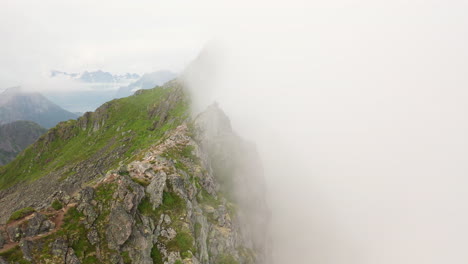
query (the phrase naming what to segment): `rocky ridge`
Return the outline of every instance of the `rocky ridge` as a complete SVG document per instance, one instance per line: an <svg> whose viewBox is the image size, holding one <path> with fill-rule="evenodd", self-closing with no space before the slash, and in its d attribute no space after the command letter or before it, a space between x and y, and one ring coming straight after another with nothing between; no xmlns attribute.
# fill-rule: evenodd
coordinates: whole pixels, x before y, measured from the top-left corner
<svg viewBox="0 0 468 264"><path fill-rule="evenodd" d="M0 228L0 253L0 263L162 263L166 264L197 263L269 263L268 212L264 199L263 180L257 156L252 147L233 132L228 119L217 106L213 106L193 120L187 119L129 162L121 164L104 175L92 178L75 191L58 190L46 200L50 204L37 207L37 212L29 212L28 216L13 221ZM151 114L157 116L159 121L166 111L160 107Z"/></svg>

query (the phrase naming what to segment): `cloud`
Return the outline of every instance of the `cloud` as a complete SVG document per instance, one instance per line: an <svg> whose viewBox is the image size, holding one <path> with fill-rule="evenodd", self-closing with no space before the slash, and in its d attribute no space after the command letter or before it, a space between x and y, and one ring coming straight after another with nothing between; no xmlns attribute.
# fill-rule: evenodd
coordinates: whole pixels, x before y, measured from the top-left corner
<svg viewBox="0 0 468 264"><path fill-rule="evenodd" d="M467 110L467 59L465 28L468 22L463 12L467 5L459 1L448 3L437 1L412 2L352 1L276 1L253 4L244 10L233 8L213 47L204 52L209 55L188 81L196 95L199 109L215 100L227 111L239 133L256 142L263 158L270 191L273 216L274 253L277 263L370 263L461 263L468 258L466 251L468 214L465 209L468 198L463 186L467 186L468 128L465 118Z"/></svg>

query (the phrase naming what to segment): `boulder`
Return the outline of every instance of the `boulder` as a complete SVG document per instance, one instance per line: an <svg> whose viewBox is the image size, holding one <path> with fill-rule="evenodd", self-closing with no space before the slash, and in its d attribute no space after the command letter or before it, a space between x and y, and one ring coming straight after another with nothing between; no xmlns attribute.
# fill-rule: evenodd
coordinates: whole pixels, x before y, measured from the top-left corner
<svg viewBox="0 0 468 264"><path fill-rule="evenodd" d="M147 186L146 191L146 192L149 196L150 201L152 204L154 209L158 208L161 205L163 197L163 192L166 185L166 182L167 176L165 172L161 171L156 174L151 181L151 183Z"/></svg>

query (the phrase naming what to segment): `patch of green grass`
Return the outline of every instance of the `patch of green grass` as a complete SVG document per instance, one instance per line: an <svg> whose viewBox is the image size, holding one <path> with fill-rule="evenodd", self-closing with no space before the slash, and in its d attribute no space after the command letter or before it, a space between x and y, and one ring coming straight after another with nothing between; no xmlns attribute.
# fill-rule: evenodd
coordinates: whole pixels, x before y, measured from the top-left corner
<svg viewBox="0 0 468 264"><path fill-rule="evenodd" d="M221 254L223 255L218 256L216 263L219 264L239 264L239 262L235 260L235 258L231 255L225 254Z"/></svg>
<svg viewBox="0 0 468 264"><path fill-rule="evenodd" d="M162 264L164 263L162 257L162 255L156 245L153 245L153 247L151 251L151 257L153 261L154 264Z"/></svg>
<svg viewBox="0 0 468 264"><path fill-rule="evenodd" d="M148 196L145 196L141 201L139 205L138 206L138 211L143 215L151 217L154 219L160 218L159 217L160 215L158 211L153 209L153 206Z"/></svg>
<svg viewBox="0 0 468 264"><path fill-rule="evenodd" d="M96 258L93 255L95 251L95 246L91 245L87 238L86 234L88 232L84 225L83 221L85 216L74 207L71 207L67 212L64 218L64 223L61 230L57 232L57 235L66 237L68 242L74 250L77 257L83 260L83 263L100 263L98 262L92 262Z"/></svg>
<svg viewBox="0 0 468 264"><path fill-rule="evenodd" d="M32 263L23 258L23 254L19 246L16 246L0 254L0 257L4 258L5 260L10 262L11 263L28 264Z"/></svg>
<svg viewBox="0 0 468 264"><path fill-rule="evenodd" d="M158 219L163 212L167 212L174 213L178 214L184 210L185 210L185 201L177 195L175 193L163 191L163 197L162 204L157 208L153 210L153 205L150 200L148 196L144 197L138 206L138 209L140 213L146 216L152 217L154 219Z"/></svg>
<svg viewBox="0 0 468 264"><path fill-rule="evenodd" d="M200 236L201 232L202 226L201 224L197 222L196 224L195 222L194 229L194 233L196 238L198 238Z"/></svg>
<svg viewBox="0 0 468 264"><path fill-rule="evenodd" d="M208 205L214 207L212 208L217 208L221 203L220 199L216 199L216 197L208 193L205 189L201 189L201 191L197 197L197 199L199 203Z"/></svg>
<svg viewBox="0 0 468 264"><path fill-rule="evenodd" d="M105 183L107 184L102 184L98 186L95 190L95 198L97 201L104 202L109 202L112 198L114 193L117 188L117 184L115 183Z"/></svg>
<svg viewBox="0 0 468 264"><path fill-rule="evenodd" d="M177 260L173 263L176 264L184 264L181 260Z"/></svg>
<svg viewBox="0 0 468 264"><path fill-rule="evenodd" d="M195 251L194 246L194 239L192 235L190 233L186 232L179 232L174 239L168 242L167 245L167 249L170 251L178 251L182 254L186 253L186 252L190 251L194 252Z"/></svg>
<svg viewBox="0 0 468 264"><path fill-rule="evenodd" d="M134 182L139 184L145 187L149 185L150 183L149 181L144 179L138 178L132 178L132 179Z"/></svg>
<svg viewBox="0 0 468 264"><path fill-rule="evenodd" d="M52 202L51 207L55 210L59 210L63 208L63 206L61 202L58 200L56 199Z"/></svg>
<svg viewBox="0 0 468 264"><path fill-rule="evenodd" d="M185 207L185 203L183 199L181 198L176 194L172 192L163 192L163 207L167 208L168 209Z"/></svg>
<svg viewBox="0 0 468 264"><path fill-rule="evenodd" d="M131 259L128 251L123 251L125 252L121 252L121 254L124 264L130 264L132 263L132 259Z"/></svg>
<svg viewBox="0 0 468 264"><path fill-rule="evenodd" d="M31 207L27 207L25 208L24 208L14 212L10 217L8 221L9 222L15 221L23 218L35 212L35 209Z"/></svg>
<svg viewBox="0 0 468 264"><path fill-rule="evenodd" d="M181 155L186 158L192 161L197 161L198 159L198 157L193 154L195 148L193 147L195 146L187 145L185 147L184 146L180 152Z"/></svg>
<svg viewBox="0 0 468 264"><path fill-rule="evenodd" d="M89 256L85 258L82 263L85 264L98 264L102 262L95 256Z"/></svg>

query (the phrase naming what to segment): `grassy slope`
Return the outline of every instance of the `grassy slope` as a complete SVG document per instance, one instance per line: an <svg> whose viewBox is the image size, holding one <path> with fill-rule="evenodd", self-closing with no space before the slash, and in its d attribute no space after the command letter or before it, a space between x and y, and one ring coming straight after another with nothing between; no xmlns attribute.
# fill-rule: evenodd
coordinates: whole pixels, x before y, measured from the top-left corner
<svg viewBox="0 0 468 264"><path fill-rule="evenodd" d="M187 103L185 99L177 101L170 111L162 127L154 128L154 124L161 117L157 116L152 117L149 113L152 109L156 109L167 100L168 96L181 88L179 84L173 82L163 87L143 91L137 95L111 101L103 105L96 112L85 117L81 117L78 121L72 120L60 123L43 136L34 144L21 153L16 159L6 166L0 168L0 190L23 181L30 181L44 176L51 172L57 171L66 166L85 161L98 152L111 152L116 148L124 144L128 147L124 155L116 159L113 165L117 165L120 160L132 157L140 150L150 145L163 136L166 131L176 127L186 118ZM96 123L105 124L95 132L93 129L93 123L97 120L101 120ZM87 120L87 127L84 131L79 124ZM68 174L73 175L74 171L70 170Z"/></svg>

